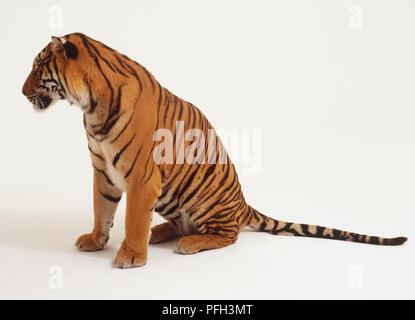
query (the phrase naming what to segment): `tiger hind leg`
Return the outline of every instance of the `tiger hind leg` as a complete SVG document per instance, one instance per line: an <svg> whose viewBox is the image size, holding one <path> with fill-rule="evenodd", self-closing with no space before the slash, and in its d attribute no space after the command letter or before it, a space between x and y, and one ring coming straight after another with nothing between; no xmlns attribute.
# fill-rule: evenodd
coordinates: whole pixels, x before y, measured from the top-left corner
<svg viewBox="0 0 415 320"><path fill-rule="evenodd" d="M178 236L177 230L176 229L171 223L167 222L154 226L151 230L150 244L154 244L159 243L170 240Z"/></svg>
<svg viewBox="0 0 415 320"><path fill-rule="evenodd" d="M214 233L209 231L205 234L198 234L186 236L182 237L178 242L175 251L180 254L192 254L197 253L201 251L207 250L216 249L228 246L236 242L237 238L238 238L239 230L235 231L227 229L214 228L216 229Z"/></svg>

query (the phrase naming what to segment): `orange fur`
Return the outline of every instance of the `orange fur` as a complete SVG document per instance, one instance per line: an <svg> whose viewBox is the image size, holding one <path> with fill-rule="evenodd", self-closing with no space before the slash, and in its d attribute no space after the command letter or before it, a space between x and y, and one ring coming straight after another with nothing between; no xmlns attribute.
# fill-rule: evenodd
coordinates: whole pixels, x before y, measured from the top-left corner
<svg viewBox="0 0 415 320"><path fill-rule="evenodd" d="M220 161L221 143L219 139L213 140L206 139L213 128L199 109L163 88L143 66L105 45L82 34L77 33L58 38L53 37L52 41L36 58L31 72L23 87L23 92L38 110L43 110L59 99L64 99L81 107L84 112L84 122L94 173L94 226L93 231L78 238L76 245L80 250L91 251L102 249L107 242L115 211L123 193L127 195L127 203L125 223L125 239L114 260L114 266L122 268L141 266L146 263L148 242L156 243L170 239L178 235L182 236L177 245L177 253L188 254L227 246L235 242L241 229L247 226L270 233L327 238L377 244L394 245L403 243L407 238L388 239L368 236L322 227L282 222L262 215L245 202L234 166L228 156L224 153L225 164ZM158 144L153 140L155 132L162 128L170 130L176 138L191 129L198 129L198 135L191 141L173 141L173 163L159 163L155 161L164 155L156 153ZM194 163L179 163L181 158L180 147L187 151L190 146L196 146L206 150L216 146L214 153L200 156L203 161ZM169 222L153 228L153 234L150 239L150 226L153 210L158 212ZM198 156L198 147L187 154ZM177 121L183 121L183 127L178 126Z"/></svg>

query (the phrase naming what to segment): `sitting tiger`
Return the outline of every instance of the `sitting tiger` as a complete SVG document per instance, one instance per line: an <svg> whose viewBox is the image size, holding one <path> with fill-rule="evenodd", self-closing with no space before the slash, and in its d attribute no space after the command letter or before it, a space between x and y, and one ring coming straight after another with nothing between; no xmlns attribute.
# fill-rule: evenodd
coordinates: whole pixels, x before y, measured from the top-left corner
<svg viewBox="0 0 415 320"><path fill-rule="evenodd" d="M180 236L176 249L179 254L192 254L205 250L220 248L233 244L237 240L239 232L246 226L273 234L324 238L382 245L399 245L407 241L406 237L386 238L364 235L313 225L284 222L263 215L246 203L241 188L234 166L226 153L220 152L223 148L219 139L201 139L196 133L191 140L158 138L155 133L162 129L168 130L176 137L192 129L206 137L214 129L201 111L192 104L178 97L162 87L152 74L137 62L100 42L80 33L74 33L59 37L52 37L52 41L36 56L31 72L24 84L22 92L33 105L35 110L45 110L61 98L80 107L84 114L83 119L93 169L93 191L94 225L92 232L80 236L75 243L81 251L93 251L102 249L107 243L116 208L124 192L126 197L125 238L113 262L114 267L127 268L143 266L147 259L148 243L158 243ZM153 211L157 212L168 221L150 229ZM163 150L157 147L168 142L173 145ZM168 148L172 153L170 161L166 161ZM208 153L199 153L199 148L210 149ZM190 156L194 161L182 161L185 156Z"/></svg>

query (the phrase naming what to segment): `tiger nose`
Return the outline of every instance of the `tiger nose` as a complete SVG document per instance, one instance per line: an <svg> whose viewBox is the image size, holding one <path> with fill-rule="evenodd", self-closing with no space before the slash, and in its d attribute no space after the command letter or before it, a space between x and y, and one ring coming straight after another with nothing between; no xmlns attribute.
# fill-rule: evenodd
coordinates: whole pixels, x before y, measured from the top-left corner
<svg viewBox="0 0 415 320"><path fill-rule="evenodd" d="M28 92L27 86L28 88L28 83L26 80L23 86L22 89L22 91L23 95L27 96Z"/></svg>
<svg viewBox="0 0 415 320"><path fill-rule="evenodd" d="M27 96L27 95L31 93L30 87L32 87L34 71L32 70L31 72L25 81L23 85L22 90L23 95Z"/></svg>

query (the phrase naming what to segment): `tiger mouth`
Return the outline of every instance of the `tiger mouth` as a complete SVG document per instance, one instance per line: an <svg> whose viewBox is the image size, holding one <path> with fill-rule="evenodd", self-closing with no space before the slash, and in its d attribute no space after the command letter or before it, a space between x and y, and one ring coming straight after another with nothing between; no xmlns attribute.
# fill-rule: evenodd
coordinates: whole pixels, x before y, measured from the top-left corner
<svg viewBox="0 0 415 320"><path fill-rule="evenodd" d="M40 110L42 111L47 109L50 105L52 101L52 100L50 97L41 95L42 94L38 94L29 98L30 102L32 103L35 110Z"/></svg>

